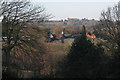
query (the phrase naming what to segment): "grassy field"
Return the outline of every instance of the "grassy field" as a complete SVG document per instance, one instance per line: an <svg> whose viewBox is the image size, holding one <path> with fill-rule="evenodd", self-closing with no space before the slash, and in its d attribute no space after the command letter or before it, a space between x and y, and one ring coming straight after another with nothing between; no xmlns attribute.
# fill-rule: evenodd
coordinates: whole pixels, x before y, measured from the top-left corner
<svg viewBox="0 0 120 80"><path fill-rule="evenodd" d="M63 57L66 56L69 51L71 46L72 46L72 41L73 43L74 39L66 39L65 38L64 43L60 43L62 42L59 40L54 41L46 44L47 46L47 55L46 53L43 57L45 62L46 62L44 66L44 69L40 72L44 75L51 75L51 71L53 76L54 75L55 78L55 71L57 70L55 70L58 65L56 64L61 60L62 60Z"/></svg>

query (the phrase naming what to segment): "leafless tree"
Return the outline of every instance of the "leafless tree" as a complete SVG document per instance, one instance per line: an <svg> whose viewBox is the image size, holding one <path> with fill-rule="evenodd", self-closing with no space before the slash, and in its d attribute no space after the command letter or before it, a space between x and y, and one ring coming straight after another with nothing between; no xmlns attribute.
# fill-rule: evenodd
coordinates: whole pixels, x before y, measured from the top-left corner
<svg viewBox="0 0 120 80"><path fill-rule="evenodd" d="M35 23L33 22L42 22L50 18L50 15L45 14L45 8L41 7L43 6L35 7L28 1L18 0L9 0L11 1L2 0L0 3L1 5L0 10L1 14L0 15L4 16L3 17L2 24L2 33L4 46L3 44L3 52L7 53L6 54L6 65L9 69L10 54L11 50L16 46L20 45L25 42L25 40L21 40L23 36L19 34L25 32L25 27L29 27L25 24L30 24L31 22ZM27 34L29 34L28 32ZM29 35L28 37L30 37ZM29 40L28 38L27 40Z"/></svg>
<svg viewBox="0 0 120 80"><path fill-rule="evenodd" d="M110 50L111 50L114 56L113 57L111 64L115 65L113 66L112 66L110 70L112 71L112 75L115 77L119 77L120 73L120 62L119 64L120 60L120 2L118 2L118 4L112 7L110 7L106 10L108 11L103 11L101 14L101 23L100 23L102 27L102 29L101 27L102 31L104 31L109 38L108 39L110 44L112 45Z"/></svg>
<svg viewBox="0 0 120 80"><path fill-rule="evenodd" d="M118 4L113 7L107 7L109 8L105 11L102 11L101 14L101 19L99 25L99 27L98 25L96 30L98 31L98 33L102 33L106 35L108 40L109 41L115 44L117 44L118 48L117 46L118 49L116 50L120 50L120 2L118 2Z"/></svg>

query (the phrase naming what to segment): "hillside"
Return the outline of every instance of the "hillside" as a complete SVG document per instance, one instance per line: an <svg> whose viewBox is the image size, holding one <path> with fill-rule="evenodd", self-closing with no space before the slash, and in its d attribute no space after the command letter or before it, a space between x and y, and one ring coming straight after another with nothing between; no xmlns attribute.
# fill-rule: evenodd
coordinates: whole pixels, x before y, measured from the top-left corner
<svg viewBox="0 0 120 80"><path fill-rule="evenodd" d="M39 26L44 26L48 27L55 26L64 26L68 25L73 26L77 26L86 25L87 27L91 27L97 24L98 22L98 21L93 19L89 20L85 18L80 20L81 19L73 18L68 18L67 20L65 19L66 20L54 21L56 20L52 21L53 20L49 21L45 21L44 23L40 23Z"/></svg>

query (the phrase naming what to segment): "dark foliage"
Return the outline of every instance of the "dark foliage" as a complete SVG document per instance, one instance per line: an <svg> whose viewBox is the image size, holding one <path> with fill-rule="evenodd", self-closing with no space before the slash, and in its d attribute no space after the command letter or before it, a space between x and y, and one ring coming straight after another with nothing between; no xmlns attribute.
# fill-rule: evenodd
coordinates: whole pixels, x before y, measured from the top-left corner
<svg viewBox="0 0 120 80"><path fill-rule="evenodd" d="M60 72L63 77L68 78L95 78L104 77L106 73L104 74L101 73L104 72L102 68L103 68L102 65L103 61L102 60L104 59L102 59L104 55L102 54L104 53L102 48L95 46L94 45L94 44L90 42L92 41L87 40L86 35L85 37L86 32L85 34L86 31L84 25L83 28L82 36L77 37L73 43L70 51L66 57L60 65L62 66L60 66L61 68L61 72Z"/></svg>

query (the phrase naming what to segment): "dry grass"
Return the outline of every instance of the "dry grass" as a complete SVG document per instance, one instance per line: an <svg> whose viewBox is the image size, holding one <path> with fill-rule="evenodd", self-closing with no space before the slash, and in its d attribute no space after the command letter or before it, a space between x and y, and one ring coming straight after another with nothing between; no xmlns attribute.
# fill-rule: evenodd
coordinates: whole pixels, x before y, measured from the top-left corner
<svg viewBox="0 0 120 80"><path fill-rule="evenodd" d="M55 70L58 65L57 64L58 62L62 60L64 56L66 56L69 51L73 41L75 40L73 39L65 39L65 42L64 40L65 43L61 43L61 41L59 40L49 43L46 43L47 49L47 54L44 55L43 58L45 62L44 67L44 69L40 72L44 75L51 75L51 70L53 72L54 78L55 76Z"/></svg>

